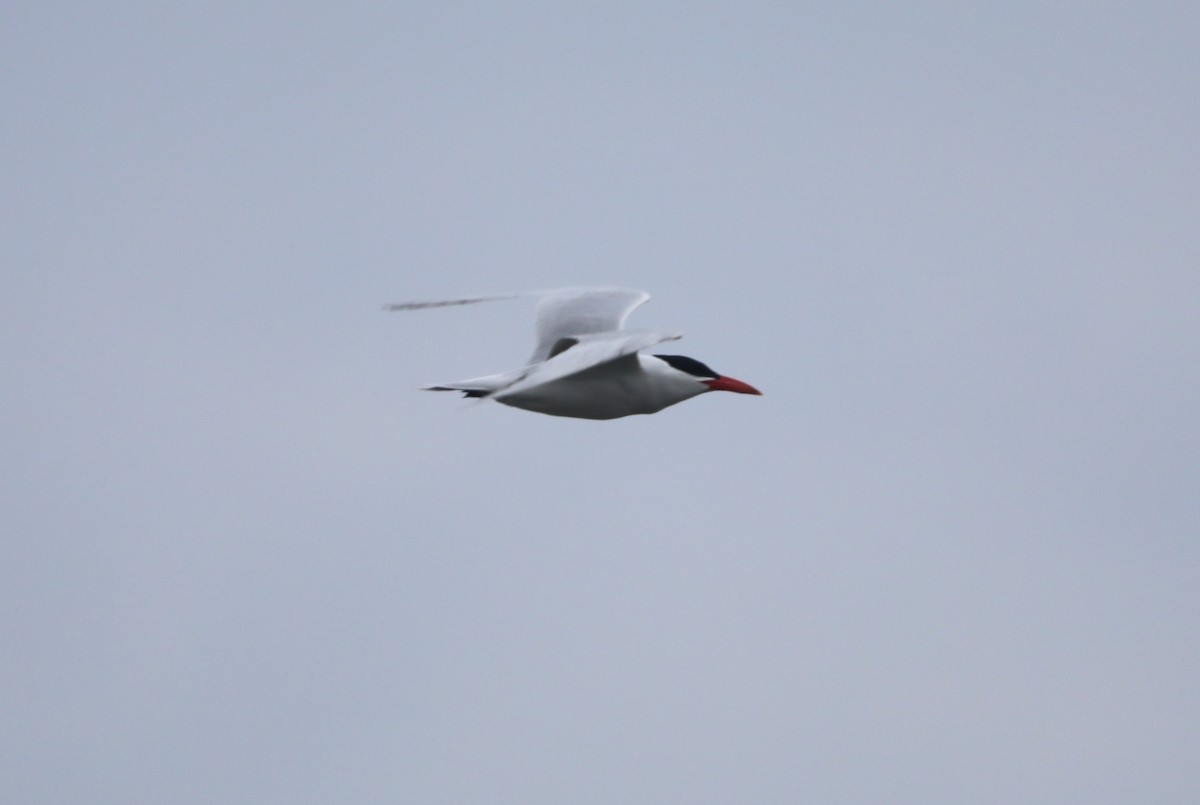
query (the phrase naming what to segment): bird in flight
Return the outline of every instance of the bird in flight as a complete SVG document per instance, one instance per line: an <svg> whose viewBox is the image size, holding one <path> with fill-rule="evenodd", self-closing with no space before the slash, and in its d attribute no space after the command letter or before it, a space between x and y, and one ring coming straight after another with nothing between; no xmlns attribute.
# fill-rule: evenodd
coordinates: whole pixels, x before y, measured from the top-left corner
<svg viewBox="0 0 1200 805"><path fill-rule="evenodd" d="M536 309L537 345L527 366L510 372L423 387L433 391L462 391L466 397L489 399L513 407L549 415L600 420L614 419L635 414L650 414L703 393L720 390L760 396L761 392L746 383L718 373L696 359L678 355L645 354L641 350L682 337L678 334L622 329L627 316L651 297L643 291L613 287L585 287L519 294L387 305L386 310L403 311L470 304L529 296L540 296Z"/></svg>

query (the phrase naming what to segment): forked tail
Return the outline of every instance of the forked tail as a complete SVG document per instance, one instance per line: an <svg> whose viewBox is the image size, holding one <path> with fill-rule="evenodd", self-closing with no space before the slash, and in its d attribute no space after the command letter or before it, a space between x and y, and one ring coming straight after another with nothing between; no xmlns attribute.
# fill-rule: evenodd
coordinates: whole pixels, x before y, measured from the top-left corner
<svg viewBox="0 0 1200 805"><path fill-rule="evenodd" d="M480 388L470 388L457 385L436 385L422 387L422 390L437 391L462 391L464 398L483 398L488 396L492 390Z"/></svg>
<svg viewBox="0 0 1200 805"><path fill-rule="evenodd" d="M423 390L436 391L460 391L468 398L485 398L521 379L527 372L527 368L504 373L458 381L431 385L422 387Z"/></svg>

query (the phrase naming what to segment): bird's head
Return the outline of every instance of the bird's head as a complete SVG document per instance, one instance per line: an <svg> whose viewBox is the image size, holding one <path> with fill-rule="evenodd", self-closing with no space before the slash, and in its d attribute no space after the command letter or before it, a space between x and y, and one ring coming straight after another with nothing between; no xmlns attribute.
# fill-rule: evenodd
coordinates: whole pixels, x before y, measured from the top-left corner
<svg viewBox="0 0 1200 805"><path fill-rule="evenodd" d="M653 355L669 367L668 371L679 380L696 383L705 387L696 392L701 393L707 391L727 391L761 396L761 392L743 381L721 375L703 363L690 357L674 355Z"/></svg>

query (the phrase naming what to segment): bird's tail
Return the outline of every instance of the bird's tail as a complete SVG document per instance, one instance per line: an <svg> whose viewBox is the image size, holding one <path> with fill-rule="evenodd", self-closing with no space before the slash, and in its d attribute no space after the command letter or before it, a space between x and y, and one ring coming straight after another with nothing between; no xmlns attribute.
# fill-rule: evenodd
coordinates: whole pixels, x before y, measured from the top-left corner
<svg viewBox="0 0 1200 805"><path fill-rule="evenodd" d="M421 390L438 391L462 391L464 398L485 398L491 393L490 389L465 387L461 385L434 385L432 386L424 386Z"/></svg>
<svg viewBox="0 0 1200 805"><path fill-rule="evenodd" d="M525 376L526 370L522 369L499 374L452 382L435 384L422 387L423 390L436 391L460 391L468 398L485 398L503 389Z"/></svg>

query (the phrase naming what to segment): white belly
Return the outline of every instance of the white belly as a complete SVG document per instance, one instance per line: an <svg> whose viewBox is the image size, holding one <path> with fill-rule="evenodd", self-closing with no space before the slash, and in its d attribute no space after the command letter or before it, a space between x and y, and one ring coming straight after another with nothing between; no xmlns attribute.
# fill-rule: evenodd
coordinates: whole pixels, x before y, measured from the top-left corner
<svg viewBox="0 0 1200 805"><path fill-rule="evenodd" d="M636 414L648 414L656 412L682 399L667 399L632 378L610 378L569 378L549 383L515 394L498 396L493 399L506 405L548 415L603 420L613 419Z"/></svg>

